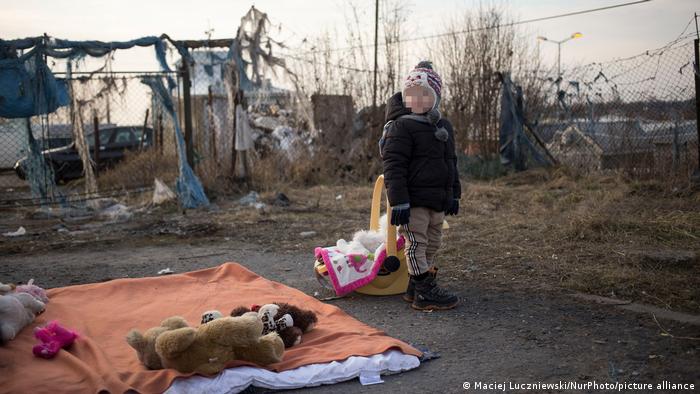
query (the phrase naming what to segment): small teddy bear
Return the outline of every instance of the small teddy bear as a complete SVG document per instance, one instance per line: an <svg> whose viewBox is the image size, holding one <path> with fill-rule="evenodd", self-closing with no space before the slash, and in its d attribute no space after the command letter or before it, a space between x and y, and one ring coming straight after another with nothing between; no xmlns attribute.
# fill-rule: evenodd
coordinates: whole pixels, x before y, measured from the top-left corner
<svg viewBox="0 0 700 394"><path fill-rule="evenodd" d="M42 313L45 309L45 304L30 294L26 293L10 293L6 295L0 295L0 345L11 340L26 326L33 322L36 316Z"/></svg>
<svg viewBox="0 0 700 394"><path fill-rule="evenodd" d="M286 348L294 346L301 343L302 334L311 330L317 322L317 318L314 312L308 310L304 310L293 305L285 303L274 303L261 306L253 305L250 309L246 307L242 306L234 308L229 315L234 316L239 316L247 312L254 311L259 313L267 330L273 330L277 332L283 340Z"/></svg>
<svg viewBox="0 0 700 394"><path fill-rule="evenodd" d="M17 287L13 290L17 293L26 293L30 294L45 304L49 303L49 299L46 290L34 284L34 279L30 279L27 284L15 286Z"/></svg>
<svg viewBox="0 0 700 394"><path fill-rule="evenodd" d="M61 349L68 349L78 337L77 333L62 326L55 320L42 327L35 328L34 333L35 337L41 342L33 347L33 352L35 356L47 359L50 359L56 356Z"/></svg>
<svg viewBox="0 0 700 394"><path fill-rule="evenodd" d="M262 322L256 313L250 313L237 317L222 317L196 327L185 327L167 331L158 336L155 342L155 350L165 368L172 368L184 373L189 373L193 372L206 375L210 375L218 373L225 368L226 364L234 360L248 361L261 366L265 366L282 361L284 350L284 344L278 334L273 332L266 335L261 335L263 328Z"/></svg>
<svg viewBox="0 0 700 394"><path fill-rule="evenodd" d="M211 311L207 311L202 314L200 324L205 324L219 318L223 317L223 315L220 311L216 310L209 310Z"/></svg>
<svg viewBox="0 0 700 394"><path fill-rule="evenodd" d="M140 361L149 369L155 370L163 368L162 362L160 356L156 353L155 344L158 337L165 332L176 329L188 327L187 321L183 318L179 316L174 316L163 320L159 326L148 329L143 334L137 330L131 330L127 335L126 339L128 344L135 350Z"/></svg>
<svg viewBox="0 0 700 394"><path fill-rule="evenodd" d="M252 312L257 314L263 324L262 336L274 332L278 333L285 344L285 348L290 347L300 342L302 332L292 325L295 323L289 314L282 315L279 319L274 317L278 314L279 306L273 304L269 304L261 307L254 305L252 311L244 307L240 308L236 315L230 315L233 317L242 316L243 314ZM200 325L204 325L223 317L223 314L217 310L211 310L203 313L200 321ZM294 330L287 330L289 328Z"/></svg>

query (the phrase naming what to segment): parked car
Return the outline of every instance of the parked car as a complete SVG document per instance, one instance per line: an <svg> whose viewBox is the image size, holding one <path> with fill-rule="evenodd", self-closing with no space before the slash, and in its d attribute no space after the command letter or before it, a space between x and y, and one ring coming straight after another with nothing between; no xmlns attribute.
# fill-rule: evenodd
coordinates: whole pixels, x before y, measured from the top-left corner
<svg viewBox="0 0 700 394"><path fill-rule="evenodd" d="M152 146L153 130L147 127L144 135L142 126L119 126L104 129L99 131L100 142L98 171L111 167L123 160L126 151L138 151L142 146L145 150ZM74 141L65 146L42 151L42 155L48 164L52 166L56 182L65 181L79 178L83 176L83 166ZM19 179L26 179L26 173L25 166L28 159L26 155L15 163L14 169ZM95 161L94 150L95 139L93 133L86 136L91 158ZM143 145L141 145L142 134L144 138Z"/></svg>

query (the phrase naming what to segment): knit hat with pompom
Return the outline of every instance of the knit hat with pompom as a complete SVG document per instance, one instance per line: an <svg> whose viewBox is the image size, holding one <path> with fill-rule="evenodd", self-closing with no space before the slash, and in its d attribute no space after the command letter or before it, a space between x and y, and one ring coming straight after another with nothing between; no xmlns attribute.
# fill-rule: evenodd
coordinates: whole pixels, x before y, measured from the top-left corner
<svg viewBox="0 0 700 394"><path fill-rule="evenodd" d="M428 88L433 94L435 99L433 108L425 114L434 125L442 117L438 109L441 99L442 81L438 73L433 68L432 62L428 60L425 60L418 63L414 69L410 71L404 81L402 89L402 97L405 97L405 92L407 88L415 86L422 86Z"/></svg>

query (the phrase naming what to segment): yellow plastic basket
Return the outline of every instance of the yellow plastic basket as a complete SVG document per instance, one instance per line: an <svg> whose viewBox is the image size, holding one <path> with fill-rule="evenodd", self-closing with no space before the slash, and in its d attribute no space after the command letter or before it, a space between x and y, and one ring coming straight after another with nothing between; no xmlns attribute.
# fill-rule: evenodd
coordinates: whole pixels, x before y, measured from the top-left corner
<svg viewBox="0 0 700 394"><path fill-rule="evenodd" d="M401 251L397 251L397 238L396 227L390 224L391 215L387 214L387 238L385 243L387 254L386 259L395 256L400 261L399 269L392 272L385 270L381 270L375 279L368 284L355 290L356 292L371 295L390 295L401 294L405 292L407 288L409 277L405 254ZM379 230L379 220L380 216L382 195L385 194L384 176L380 175L376 180L373 192L370 219L370 230ZM387 212L391 212L388 197L386 200Z"/></svg>

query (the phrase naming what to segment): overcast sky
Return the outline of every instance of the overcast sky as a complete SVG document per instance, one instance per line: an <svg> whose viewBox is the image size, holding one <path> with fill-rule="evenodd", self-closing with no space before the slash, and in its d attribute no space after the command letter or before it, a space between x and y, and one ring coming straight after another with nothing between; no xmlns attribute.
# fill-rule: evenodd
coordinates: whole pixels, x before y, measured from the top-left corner
<svg viewBox="0 0 700 394"><path fill-rule="evenodd" d="M268 14L273 23L282 25L279 35L293 43L308 35L314 36L323 30L345 25L346 2L339 0L260 0L256 1L218 0L199 1L167 0L76 1L72 0L0 0L3 10L0 14L0 38L9 39L40 35L45 32L55 37L79 40L126 40L143 36L165 33L176 39L203 39L207 29L214 29L213 38L234 36L241 16L253 5ZM585 37L567 43L562 51L562 62L566 65L602 61L636 54L662 45L678 36L696 12L700 12L700 0L654 0L646 3L595 13L529 24L524 39L536 40L538 34L559 40L576 31L581 31ZM410 15L410 24L417 29L419 35L441 32L446 21L452 17L479 4L479 0L406 0ZM631 0L513 0L504 2L516 18L527 19L623 3ZM119 68L153 69L152 57L133 54L118 54ZM374 0L355 0L369 31L373 28ZM542 45L542 50L547 62L553 62L556 52L556 45Z"/></svg>

